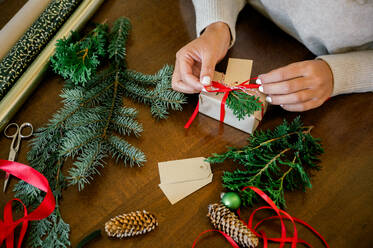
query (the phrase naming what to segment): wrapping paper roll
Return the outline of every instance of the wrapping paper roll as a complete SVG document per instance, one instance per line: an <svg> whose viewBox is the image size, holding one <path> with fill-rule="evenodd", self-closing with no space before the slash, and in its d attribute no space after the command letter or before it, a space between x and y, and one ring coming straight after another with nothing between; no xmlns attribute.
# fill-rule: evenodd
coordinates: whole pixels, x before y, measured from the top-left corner
<svg viewBox="0 0 373 248"><path fill-rule="evenodd" d="M34 61L22 75L6 95L0 102L0 131L4 129L5 126L22 105L37 86L48 67L50 58L54 54L56 41L64 37L69 35L71 30L77 31L81 29L103 2L105 0L83 0L83 1L54 37L48 44Z"/></svg>
<svg viewBox="0 0 373 248"><path fill-rule="evenodd" d="M34 22L36 20L51 1L52 0L30 0L26 2L26 3L0 31L0 60L5 56L26 31Z"/></svg>
<svg viewBox="0 0 373 248"><path fill-rule="evenodd" d="M82 0L53 0L46 8L43 12L5 57L0 62L0 99L2 99L7 92L30 64L40 52L71 14L71 13L79 4Z"/></svg>

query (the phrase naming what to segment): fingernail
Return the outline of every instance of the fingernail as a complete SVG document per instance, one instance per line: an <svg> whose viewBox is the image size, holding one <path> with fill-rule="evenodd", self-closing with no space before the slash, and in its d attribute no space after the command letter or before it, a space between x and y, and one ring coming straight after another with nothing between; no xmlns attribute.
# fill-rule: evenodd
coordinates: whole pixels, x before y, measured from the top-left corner
<svg viewBox="0 0 373 248"><path fill-rule="evenodd" d="M211 80L209 76L205 76L202 78L202 82L201 83L205 86L211 85L210 84Z"/></svg>
<svg viewBox="0 0 373 248"><path fill-rule="evenodd" d="M259 89L259 91L263 93L263 86L260 86Z"/></svg>
<svg viewBox="0 0 373 248"><path fill-rule="evenodd" d="M271 103L272 101L271 97L269 96L267 96L266 99L267 102Z"/></svg>
<svg viewBox="0 0 373 248"><path fill-rule="evenodd" d="M285 105L281 104L279 105L282 107Z"/></svg>
<svg viewBox="0 0 373 248"><path fill-rule="evenodd" d="M262 83L260 78L259 77L256 81L256 85L257 84L261 85Z"/></svg>
<svg viewBox="0 0 373 248"><path fill-rule="evenodd" d="M201 91L203 92L207 92L208 91L204 88L203 87Z"/></svg>

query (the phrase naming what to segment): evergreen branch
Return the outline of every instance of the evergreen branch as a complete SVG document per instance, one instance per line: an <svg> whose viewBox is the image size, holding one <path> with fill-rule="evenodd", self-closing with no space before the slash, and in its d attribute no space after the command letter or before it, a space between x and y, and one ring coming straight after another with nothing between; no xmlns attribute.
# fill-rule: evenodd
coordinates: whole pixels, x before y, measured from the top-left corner
<svg viewBox="0 0 373 248"><path fill-rule="evenodd" d="M234 92L230 92L227 99L226 103L227 107L231 109L232 110L234 115L240 120L244 119L247 116L254 114L254 112L261 110L263 104L259 101L259 97L254 96L249 94L244 91L236 91Z"/></svg>
<svg viewBox="0 0 373 248"><path fill-rule="evenodd" d="M269 167L271 165L279 158L285 153L291 150L289 149L291 148L286 148L272 158L271 159L270 161L266 163L262 169L260 169L258 173L252 176L248 182L246 183L248 184L252 183L256 178L261 176L263 172L265 172Z"/></svg>
<svg viewBox="0 0 373 248"><path fill-rule="evenodd" d="M241 195L245 205L250 206L259 198L250 191L240 191L243 186L254 186L260 188L270 196L279 207L285 207L284 190L305 189L311 186L308 169L317 169L318 155L324 152L318 139L313 138L310 133L313 126L303 126L298 116L290 125L285 121L273 130L261 131L256 131L249 141L249 145L245 146L241 149L231 148L226 152L222 154L212 154L214 155L206 160L211 163L221 163L227 159L231 159L236 162L243 165L246 170L237 169L232 172L224 172L223 177L223 186L231 190L236 191Z"/></svg>
<svg viewBox="0 0 373 248"><path fill-rule="evenodd" d="M114 108L115 101L117 96L118 84L116 80L114 83L114 87L112 100L111 105L109 111L109 116L108 116L106 125L104 129L104 131L102 137L105 138L106 138L107 132L112 116Z"/></svg>
<svg viewBox="0 0 373 248"><path fill-rule="evenodd" d="M81 39L77 41L77 33L72 33L68 39L64 38L58 41L56 45L56 52L51 58L51 63L54 71L67 79L69 79L77 85L85 85L92 77L95 73L100 62L98 58L105 55L105 48L107 40L107 25L103 24L99 24L96 28Z"/></svg>
<svg viewBox="0 0 373 248"><path fill-rule="evenodd" d="M96 169L98 166L102 167L103 165L101 161L106 156L102 148L102 140L91 145L93 147L90 149L88 149L83 152L74 164L76 166L68 171L70 175L67 179L69 180L69 184L72 185L78 184L78 189L79 191L83 189L86 183L89 183L89 180L92 180L94 174L100 174L98 170Z"/></svg>
<svg viewBox="0 0 373 248"><path fill-rule="evenodd" d="M133 133L134 135L138 137L143 130L142 125L137 122L127 117L123 118L123 117L118 118L117 116L116 120L113 119L109 121L114 125L114 127L120 134L125 135L129 135Z"/></svg>
<svg viewBox="0 0 373 248"><path fill-rule="evenodd" d="M279 137L273 138L264 142L261 143L255 147L250 150L253 150L257 149L263 146L268 144L269 143L280 140L280 139L296 134L300 133L297 131L298 132L293 132L283 135ZM306 127L302 127L302 129L306 128L308 130L302 131L303 134L307 134L310 133L313 127L314 126L304 126Z"/></svg>
<svg viewBox="0 0 373 248"><path fill-rule="evenodd" d="M29 246L34 247L58 247L65 248L70 246L69 237L70 226L63 221L59 208L59 202L62 197L62 192L67 186L76 185L80 191L99 173L99 168L104 166L105 158L110 155L115 159L131 166L142 166L146 161L145 153L138 149L116 134L139 136L143 129L141 124L136 120L137 114L136 109L126 107L123 102L123 96L129 96L134 100L150 105L151 112L154 117L163 118L167 117L168 109L181 110L181 104L185 103L185 95L172 91L171 80L173 70L171 66L165 66L154 75L148 75L126 69L126 44L131 26L129 21L124 18L119 18L109 33L106 24L101 24L80 39L77 33L72 33L70 37L59 40L56 45L56 52L51 59L53 70L68 80L60 95L63 99L63 107L56 112L45 127L39 129L31 143L31 148L27 155L29 165L41 172L48 180L56 201L56 208L53 214L46 219L32 222L29 232ZM35 187L21 181L14 187L15 195L23 201L29 209L38 206L43 199L44 193ZM103 60L109 63L108 69L97 72L98 66ZM73 160L72 167L64 168L68 155ZM68 177L64 178L64 171L68 171Z"/></svg>
<svg viewBox="0 0 373 248"><path fill-rule="evenodd" d="M113 85L114 84L110 84L106 86L106 87L99 91L91 97L90 97L87 99L86 99L70 112L63 118L61 120L57 121L55 125L57 127L64 124L66 120L72 116L83 107L87 105L87 104L95 99L101 95L105 93L105 91L109 90Z"/></svg>
<svg viewBox="0 0 373 248"><path fill-rule="evenodd" d="M129 32L131 28L131 25L128 19L124 18L119 18L119 19L115 21L114 25L110 34L110 36L111 40L108 48L109 54L109 59L113 59L116 67L125 66L126 47L125 49L125 47Z"/></svg>
<svg viewBox="0 0 373 248"><path fill-rule="evenodd" d="M124 160L125 163L129 162L131 167L136 163L139 167L143 165L144 162L146 162L146 158L144 154L138 149L134 147L125 141L120 139L116 136L109 136L107 140L109 144L110 144L112 149L110 151L113 157L117 159L117 162L119 159Z"/></svg>

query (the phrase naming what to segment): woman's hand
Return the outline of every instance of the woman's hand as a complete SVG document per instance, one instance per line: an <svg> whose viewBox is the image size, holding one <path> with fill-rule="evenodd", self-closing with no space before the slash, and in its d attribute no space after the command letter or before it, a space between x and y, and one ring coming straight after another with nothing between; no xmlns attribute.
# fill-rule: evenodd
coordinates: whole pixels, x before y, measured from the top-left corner
<svg viewBox="0 0 373 248"><path fill-rule="evenodd" d="M274 70L266 74L260 75L257 83L262 85L259 88L260 91L268 95L266 101L275 105L281 105L282 108L289 111L304 111L318 107L324 103L331 95L333 90L333 76L328 64L322 60L311 60L294 63Z"/></svg>
<svg viewBox="0 0 373 248"><path fill-rule="evenodd" d="M209 85L213 76L215 65L226 55L231 39L230 31L228 25L222 22L217 22L208 26L200 37L192 41L179 50L176 55L175 68L172 79L172 87L174 90L186 93L196 93L201 91L204 85Z"/></svg>

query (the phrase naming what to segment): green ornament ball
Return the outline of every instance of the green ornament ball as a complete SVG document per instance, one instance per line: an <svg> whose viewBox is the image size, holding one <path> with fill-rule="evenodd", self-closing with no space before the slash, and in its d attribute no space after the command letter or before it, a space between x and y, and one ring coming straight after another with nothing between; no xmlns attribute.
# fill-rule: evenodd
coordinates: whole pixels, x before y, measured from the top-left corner
<svg viewBox="0 0 373 248"><path fill-rule="evenodd" d="M223 195L221 199L222 204L223 204L227 207L232 210L234 210L238 209L241 205L241 199L239 195L237 193L233 192L228 192Z"/></svg>

